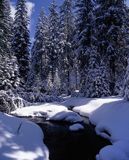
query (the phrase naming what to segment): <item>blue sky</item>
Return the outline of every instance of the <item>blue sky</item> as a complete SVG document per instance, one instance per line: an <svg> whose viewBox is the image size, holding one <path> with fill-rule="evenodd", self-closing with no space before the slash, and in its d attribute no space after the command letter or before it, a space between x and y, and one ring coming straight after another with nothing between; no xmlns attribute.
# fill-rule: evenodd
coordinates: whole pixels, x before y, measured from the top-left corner
<svg viewBox="0 0 129 160"><path fill-rule="evenodd" d="M26 2L28 2L27 4L29 12L29 14L28 12L30 19L31 17L30 28L30 33L31 39L33 42L33 38L35 33L35 27L37 22L38 16L42 7L44 8L47 14L49 13L48 10L49 7L52 1L53 0L29 0ZM15 10L15 5L17 0L11 0L11 6L12 12L12 16L14 16ZM59 6L61 5L63 0L56 0L57 5Z"/></svg>
<svg viewBox="0 0 129 160"><path fill-rule="evenodd" d="M48 14L48 9L52 1L53 0L27 0L27 6L29 11L28 14L31 20L30 23L30 28L29 26L30 30L30 33L31 41L33 41L33 39L35 32L35 28L37 21L38 16L40 11L43 6L44 8L45 9L47 14ZM11 4L12 16L14 16L15 10L15 5L17 0L11 0ZM56 0L58 6L60 6L62 4L63 0ZM126 0L128 7L129 5L129 0Z"/></svg>

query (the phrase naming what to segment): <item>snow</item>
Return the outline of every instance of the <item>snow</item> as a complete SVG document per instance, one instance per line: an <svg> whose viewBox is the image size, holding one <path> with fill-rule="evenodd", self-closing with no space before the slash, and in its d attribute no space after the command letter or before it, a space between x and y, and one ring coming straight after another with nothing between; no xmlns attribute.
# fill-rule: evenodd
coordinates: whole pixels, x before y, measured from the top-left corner
<svg viewBox="0 0 129 160"><path fill-rule="evenodd" d="M73 110L74 111L78 113L83 116L89 117L90 114L92 114L92 112L101 107L103 104L112 102L119 101L117 100L122 98L117 98L113 97L109 98L93 98L95 99L91 98L85 98L75 97L71 97L73 98L69 98L64 102L61 104L68 107L70 106L74 107Z"/></svg>
<svg viewBox="0 0 129 160"><path fill-rule="evenodd" d="M89 118L91 123L95 125L95 129L97 134L103 137L108 139L113 144L103 148L98 154L96 157L96 160L129 160L129 102L124 100L121 98L114 97L111 97L107 98L94 99L78 98L70 98L66 101L63 104L67 106L75 106L73 110L84 116L90 117Z"/></svg>
<svg viewBox="0 0 129 160"><path fill-rule="evenodd" d="M70 111L64 106L59 104L55 104L45 103L46 104L41 104L33 106L26 107L22 108L20 108L12 112L12 114L20 116L33 116L44 117L48 120L59 121L63 121L72 123L81 122L83 121L81 117L82 116L80 116L76 113L72 111Z"/></svg>
<svg viewBox="0 0 129 160"><path fill-rule="evenodd" d="M34 116L36 115L41 116L46 115L47 120L67 121L75 123L75 124L69 126L69 130L72 131L77 131L84 128L83 127L80 123L78 123L82 121L80 115L84 116L89 117L90 122L94 125L95 125L95 129L97 134L109 140L112 144L112 145L107 146L100 150L100 152L96 156L96 160L129 160L129 102L124 100L123 99L118 97L100 98L93 98L95 99L89 98L69 97L65 99L65 101L59 104L43 104L34 106L26 107L21 109L17 109L16 111L12 112L17 115L28 116ZM72 107L74 112L68 110L69 107Z"/></svg>
<svg viewBox="0 0 129 160"><path fill-rule="evenodd" d="M71 111L70 111L66 110L68 111L63 111L56 114L56 115L49 118L48 119L48 120L61 121L72 122L70 123L82 122L83 120L82 119L78 114Z"/></svg>
<svg viewBox="0 0 129 160"><path fill-rule="evenodd" d="M14 114L20 116L35 116L42 117L46 116L47 117L51 117L55 115L60 112L65 111L67 111L67 108L64 106L63 106L56 104L44 103L46 104L39 104L35 105L22 108L19 108L12 112L12 114Z"/></svg>
<svg viewBox="0 0 129 160"><path fill-rule="evenodd" d="M77 131L85 129L84 128L84 126L78 123L71 125L70 127L69 125L69 130L72 131Z"/></svg>
<svg viewBox="0 0 129 160"><path fill-rule="evenodd" d="M18 160L26 160L24 159L31 160L48 160L49 153L47 148L43 142L43 134L40 128L35 124L31 122L29 122L24 119L22 119L11 116L5 114L0 112L0 159L3 160L7 160L11 159Z"/></svg>
<svg viewBox="0 0 129 160"><path fill-rule="evenodd" d="M112 145L107 146L102 149L99 154L99 155L96 156L96 160L129 160L129 141L119 141L117 142Z"/></svg>

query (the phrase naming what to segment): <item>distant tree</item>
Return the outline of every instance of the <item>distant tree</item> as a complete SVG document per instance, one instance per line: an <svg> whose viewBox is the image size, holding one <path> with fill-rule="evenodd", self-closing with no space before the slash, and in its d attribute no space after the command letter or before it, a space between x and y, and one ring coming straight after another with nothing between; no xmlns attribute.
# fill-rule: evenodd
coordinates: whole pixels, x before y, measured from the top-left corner
<svg viewBox="0 0 129 160"><path fill-rule="evenodd" d="M60 78L58 69L56 69L55 76L54 76L53 89L53 94L54 96L58 96L62 93L60 91L61 85Z"/></svg>
<svg viewBox="0 0 129 160"><path fill-rule="evenodd" d="M13 42L13 51L15 56L17 57L19 69L19 72L22 84L26 84L25 83L27 79L29 68L29 48L30 44L29 33L28 25L29 21L27 14L26 0L18 0L17 3L16 8L16 12L14 22L14 26L13 31L14 29Z"/></svg>
<svg viewBox="0 0 129 160"><path fill-rule="evenodd" d="M53 87L52 74L50 70L49 73L47 77L47 79L46 90L48 95L52 95L53 93Z"/></svg>
<svg viewBox="0 0 129 160"><path fill-rule="evenodd" d="M42 85L41 89L44 93L45 92L47 76L48 76L48 20L45 14L43 9L42 8L39 18L38 23L36 29L35 40L32 48L31 59L31 67L27 83L31 85L31 87L35 87L33 86L35 83L37 87L38 83L41 87ZM40 80L40 84L39 82Z"/></svg>

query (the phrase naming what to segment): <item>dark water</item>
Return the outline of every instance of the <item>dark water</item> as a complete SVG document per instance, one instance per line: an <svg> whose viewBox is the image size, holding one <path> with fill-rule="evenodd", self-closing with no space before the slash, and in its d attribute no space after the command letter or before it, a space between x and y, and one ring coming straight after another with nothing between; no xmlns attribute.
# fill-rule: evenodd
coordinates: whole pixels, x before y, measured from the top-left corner
<svg viewBox="0 0 129 160"><path fill-rule="evenodd" d="M41 122L40 118L35 121L42 129L44 133L45 138L44 141L48 148L50 153L50 160L95 160L95 157L99 150L105 146L110 144L110 142L96 135L94 128L89 122L86 118L85 120L85 124L83 124L85 128L84 130L79 131L75 132L71 132L69 129L69 126L70 124L62 122L46 122L48 121Z"/></svg>

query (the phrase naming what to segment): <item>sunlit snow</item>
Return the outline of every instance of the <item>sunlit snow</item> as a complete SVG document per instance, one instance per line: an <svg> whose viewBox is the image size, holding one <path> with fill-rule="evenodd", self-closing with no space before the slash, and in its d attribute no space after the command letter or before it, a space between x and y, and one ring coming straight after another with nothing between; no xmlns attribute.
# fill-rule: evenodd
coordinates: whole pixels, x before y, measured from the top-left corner
<svg viewBox="0 0 129 160"><path fill-rule="evenodd" d="M48 160L49 153L47 148L43 142L43 134L41 129L35 124L31 122L26 121L26 120L7 115L0 112L0 159L3 160L7 160L11 159L18 160Z"/></svg>

